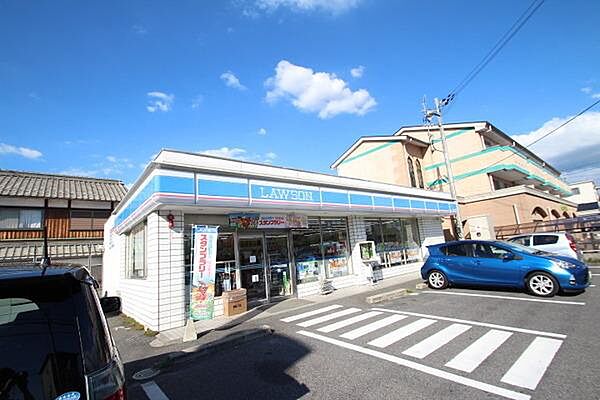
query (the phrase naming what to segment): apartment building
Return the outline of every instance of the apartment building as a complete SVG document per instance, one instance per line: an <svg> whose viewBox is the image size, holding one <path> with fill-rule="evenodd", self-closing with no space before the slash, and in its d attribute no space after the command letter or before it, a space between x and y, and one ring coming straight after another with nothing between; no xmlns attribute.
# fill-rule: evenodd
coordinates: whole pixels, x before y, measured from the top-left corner
<svg viewBox="0 0 600 400"><path fill-rule="evenodd" d="M595 181L584 181L571 184L570 186L572 194L566 199L576 204L577 204L577 213L580 215L593 215L600 214L600 199L598 191L600 187L596 186Z"/></svg>
<svg viewBox="0 0 600 400"><path fill-rule="evenodd" d="M561 179L560 172L541 158L487 121L448 124L444 126L462 220L466 237L485 238L493 237L493 227L538 221L571 217L576 215L577 205L567 199L571 192L568 184ZM330 166L341 176L351 177L440 191L449 191L440 133L438 127L411 126L403 127L391 135L362 136ZM447 238L454 237L447 223L445 231Z"/></svg>

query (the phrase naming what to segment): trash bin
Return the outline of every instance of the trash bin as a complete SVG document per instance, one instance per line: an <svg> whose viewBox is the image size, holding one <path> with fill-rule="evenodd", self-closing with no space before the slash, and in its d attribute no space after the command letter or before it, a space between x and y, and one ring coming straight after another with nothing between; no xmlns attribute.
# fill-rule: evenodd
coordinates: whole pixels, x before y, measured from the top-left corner
<svg viewBox="0 0 600 400"><path fill-rule="evenodd" d="M222 297L224 309L224 316L230 316L240 314L247 311L247 296L246 289L242 288L223 292Z"/></svg>

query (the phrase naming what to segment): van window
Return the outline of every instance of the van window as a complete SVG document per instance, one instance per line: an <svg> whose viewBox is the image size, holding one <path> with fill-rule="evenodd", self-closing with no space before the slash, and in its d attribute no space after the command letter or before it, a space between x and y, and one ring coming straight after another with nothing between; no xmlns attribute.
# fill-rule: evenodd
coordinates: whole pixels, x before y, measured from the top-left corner
<svg viewBox="0 0 600 400"><path fill-rule="evenodd" d="M0 397L8 399L54 399L62 394L72 391L80 392L85 398L85 389L84 372L75 307L72 295L79 285L74 285L63 278L58 279L48 276L41 279L15 279L0 281Z"/></svg>
<svg viewBox="0 0 600 400"><path fill-rule="evenodd" d="M556 235L537 235L533 236L533 244L534 246L539 245L545 245L554 244L558 242L558 236Z"/></svg>

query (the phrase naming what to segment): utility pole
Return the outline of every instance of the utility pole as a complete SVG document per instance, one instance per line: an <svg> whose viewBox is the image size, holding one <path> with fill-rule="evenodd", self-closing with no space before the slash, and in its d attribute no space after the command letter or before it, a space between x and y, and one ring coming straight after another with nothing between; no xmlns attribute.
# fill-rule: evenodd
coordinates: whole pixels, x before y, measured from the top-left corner
<svg viewBox="0 0 600 400"><path fill-rule="evenodd" d="M434 100L436 109L432 110L427 109L424 100L423 105L423 111L425 115L425 120L430 121L433 116L437 117L438 124L443 150L444 159L447 173L447 178L451 195L456 201L457 199L453 174L451 166L446 137L445 134L443 124L441 108L441 104L437 97ZM460 215L460 209L457 204L456 214L452 219L458 240L462 240L464 237L462 226L462 219Z"/></svg>

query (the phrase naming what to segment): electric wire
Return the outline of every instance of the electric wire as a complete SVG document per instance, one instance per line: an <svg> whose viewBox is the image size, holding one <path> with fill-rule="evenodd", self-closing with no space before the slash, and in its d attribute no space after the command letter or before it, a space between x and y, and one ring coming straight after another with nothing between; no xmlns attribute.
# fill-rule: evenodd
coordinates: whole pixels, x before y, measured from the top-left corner
<svg viewBox="0 0 600 400"><path fill-rule="evenodd" d="M531 18L543 4L546 0L533 0L529 6L519 17L482 59L463 79L442 101L441 105L446 106L450 104L460 92L466 88L479 74L499 53L522 28Z"/></svg>

